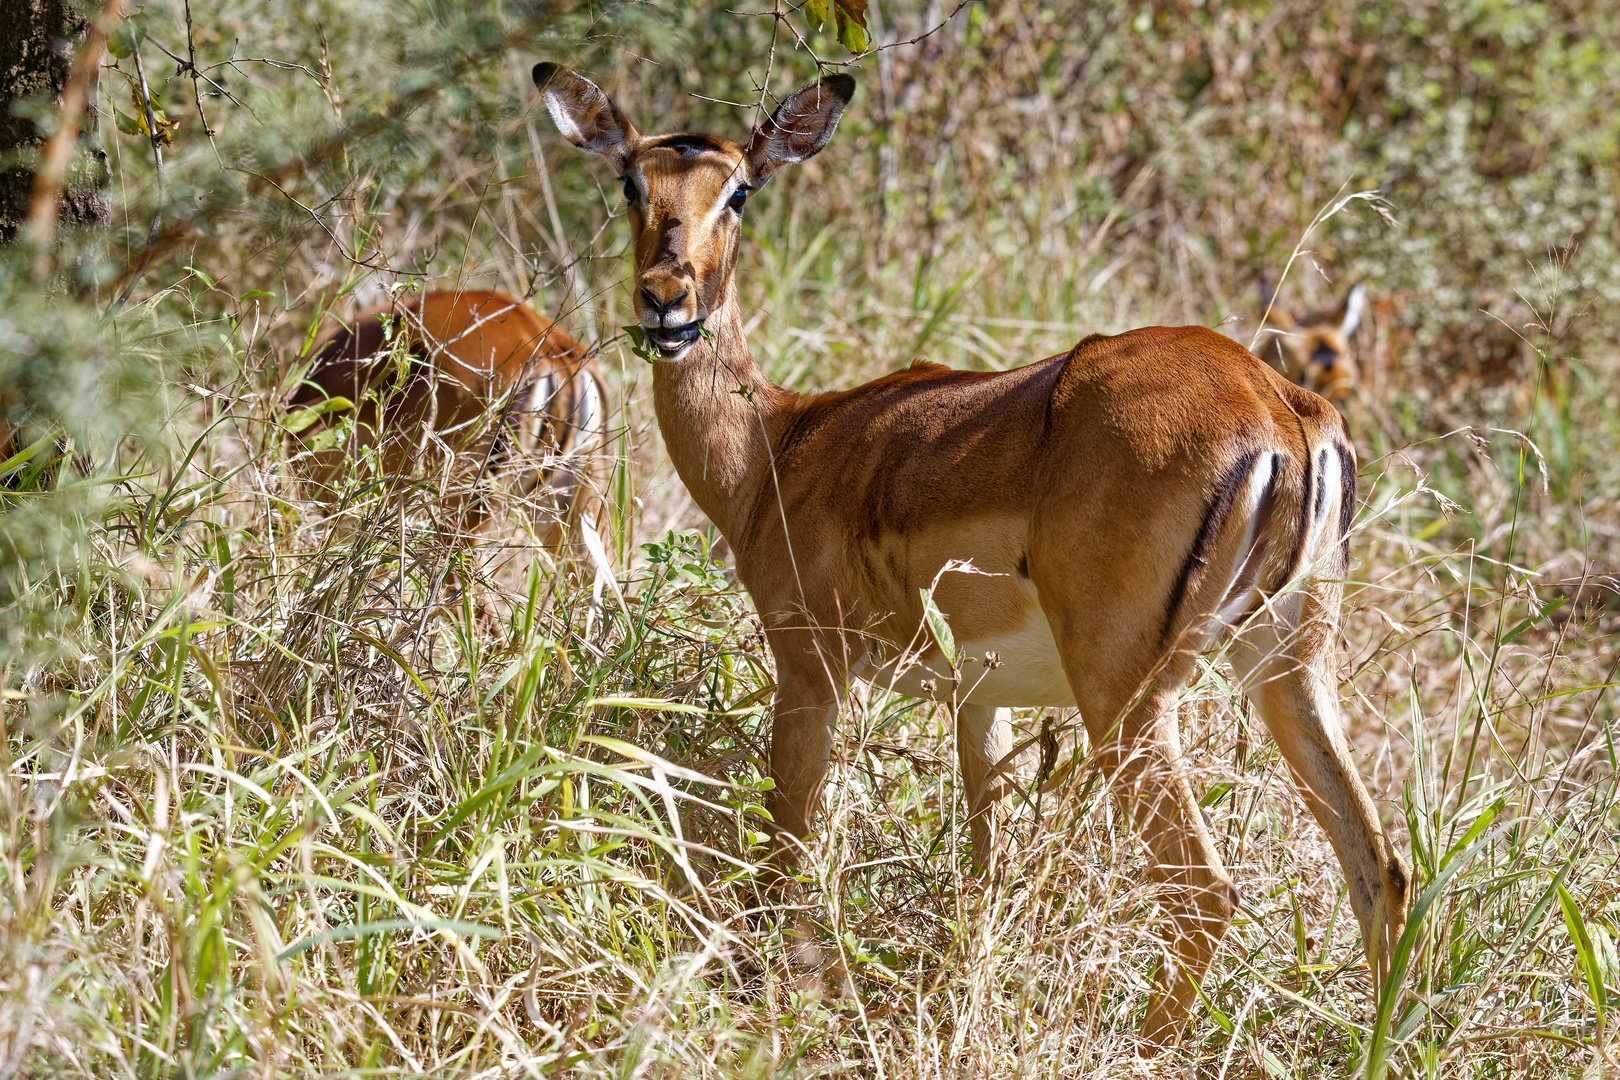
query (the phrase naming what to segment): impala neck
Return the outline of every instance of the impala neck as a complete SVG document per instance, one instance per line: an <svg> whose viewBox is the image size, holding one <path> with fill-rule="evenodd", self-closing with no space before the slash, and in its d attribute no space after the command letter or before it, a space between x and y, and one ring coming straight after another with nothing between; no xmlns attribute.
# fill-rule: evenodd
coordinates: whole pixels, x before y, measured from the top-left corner
<svg viewBox="0 0 1620 1080"><path fill-rule="evenodd" d="M795 395L772 384L758 368L747 345L734 281L727 281L722 300L705 323L714 336L701 338L682 361L674 363L655 361L653 379L656 414L668 451L680 476L698 504L734 546L771 474L771 450Z"/></svg>

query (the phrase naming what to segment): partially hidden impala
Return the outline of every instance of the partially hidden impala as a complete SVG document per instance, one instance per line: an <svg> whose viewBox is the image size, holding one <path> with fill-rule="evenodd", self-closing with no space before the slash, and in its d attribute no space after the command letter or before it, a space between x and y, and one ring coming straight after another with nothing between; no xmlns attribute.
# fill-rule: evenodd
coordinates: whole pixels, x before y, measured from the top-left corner
<svg viewBox="0 0 1620 1080"><path fill-rule="evenodd" d="M541 543L599 590L612 570L606 545L608 518L606 495L611 446L607 391L594 357L563 329L519 299L496 291L430 291L358 315L314 345L310 370L288 398L289 409L314 409L336 397L354 403L356 444L381 443L383 470L394 475L409 473L424 453L426 434L455 451L461 467L457 485L465 489L470 478L489 477L522 500ZM311 451L314 477L323 488L351 466L352 444ZM486 522L488 507L462 496L456 531L478 532ZM392 360L393 344L402 335L410 360L403 371ZM321 430L312 427L298 443L315 441Z"/></svg>
<svg viewBox="0 0 1620 1080"><path fill-rule="evenodd" d="M920 635L928 586L962 650L980 661L963 681L955 725L969 805L985 806L1003 794L996 766L1012 747L1008 707L1077 707L1116 799L1144 834L1169 918L1171 962L1163 965L1142 1028L1148 1050L1175 1042L1239 898L1193 795L1177 734L1176 700L1198 653L1227 629L1246 624L1233 649L1237 670L1340 858L1371 965L1380 978L1405 921L1407 876L1352 762L1336 698L1335 648L1357 469L1343 420L1325 400L1286 381L1241 346L1203 327L1156 327L1085 339L1070 351L1004 373L964 372L924 362L847 391L809 395L772 385L750 355L734 276L745 204L781 167L806 160L827 145L856 86L848 75L829 75L789 96L745 145L709 134L642 135L597 84L548 62L532 75L562 136L612 163L624 188L634 246L634 310L652 348L654 401L660 427L682 481L727 539L766 628L777 671L769 808L778 829L807 836L827 771L840 699L850 677L873 678L919 695L923 680L951 670L935 645L907 672L899 662ZM983 815L975 819L975 848L991 838ZM940 573L950 562L970 562L976 573Z"/></svg>

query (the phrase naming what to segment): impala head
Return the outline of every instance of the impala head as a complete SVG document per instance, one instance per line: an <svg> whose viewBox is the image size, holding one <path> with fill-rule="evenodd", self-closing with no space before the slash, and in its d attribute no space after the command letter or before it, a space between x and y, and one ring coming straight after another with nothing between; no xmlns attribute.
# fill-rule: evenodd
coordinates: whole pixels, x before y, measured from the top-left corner
<svg viewBox="0 0 1620 1080"><path fill-rule="evenodd" d="M607 157L618 171L629 211L634 253L633 304L639 321L664 360L681 360L699 336L705 321L722 300L736 264L744 203L782 166L807 160L826 145L855 89L854 79L842 74L823 78L790 95L745 146L719 136L695 133L642 135L598 85L567 69L543 62L534 68L533 78L560 133L578 148Z"/></svg>
<svg viewBox="0 0 1620 1080"><path fill-rule="evenodd" d="M1360 282L1353 286L1342 303L1335 308L1291 314L1273 303L1273 292L1263 278L1260 284L1260 302L1266 329L1259 355L1284 372L1295 382L1337 403L1348 396L1358 380L1358 371L1349 342L1365 308L1365 288Z"/></svg>

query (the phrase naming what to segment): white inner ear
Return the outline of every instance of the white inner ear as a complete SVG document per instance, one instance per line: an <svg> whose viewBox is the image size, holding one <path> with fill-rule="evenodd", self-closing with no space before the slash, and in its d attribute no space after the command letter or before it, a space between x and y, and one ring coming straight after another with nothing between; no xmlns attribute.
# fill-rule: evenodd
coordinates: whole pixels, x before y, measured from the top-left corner
<svg viewBox="0 0 1620 1080"><path fill-rule="evenodd" d="M804 157L793 150L792 139L785 133L780 133L778 138L772 141L772 157L777 164L796 164L804 162Z"/></svg>
<svg viewBox="0 0 1620 1080"><path fill-rule="evenodd" d="M784 116L779 124L774 117L772 123L774 129L766 145L764 156L772 167L778 167L782 165L802 163L806 158L794 150L794 138L797 133L797 124L802 118Z"/></svg>
<svg viewBox="0 0 1620 1080"><path fill-rule="evenodd" d="M560 133L567 140L578 146L586 142L582 131L565 110L558 95L549 92L544 95L546 107Z"/></svg>
<svg viewBox="0 0 1620 1080"><path fill-rule="evenodd" d="M1365 286L1358 282L1352 289L1346 301L1345 312L1339 329L1341 334L1347 337L1355 330L1362 316L1365 304Z"/></svg>

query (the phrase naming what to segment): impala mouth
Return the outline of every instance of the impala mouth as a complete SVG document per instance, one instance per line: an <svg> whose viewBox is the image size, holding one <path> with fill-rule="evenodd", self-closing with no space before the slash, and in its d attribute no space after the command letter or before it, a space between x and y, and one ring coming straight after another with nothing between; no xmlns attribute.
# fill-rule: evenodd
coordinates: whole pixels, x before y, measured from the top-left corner
<svg viewBox="0 0 1620 1080"><path fill-rule="evenodd" d="M686 351L700 336L703 323L698 320L676 327L661 326L646 329L647 335L664 359L673 359Z"/></svg>

